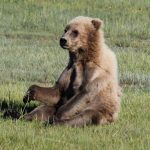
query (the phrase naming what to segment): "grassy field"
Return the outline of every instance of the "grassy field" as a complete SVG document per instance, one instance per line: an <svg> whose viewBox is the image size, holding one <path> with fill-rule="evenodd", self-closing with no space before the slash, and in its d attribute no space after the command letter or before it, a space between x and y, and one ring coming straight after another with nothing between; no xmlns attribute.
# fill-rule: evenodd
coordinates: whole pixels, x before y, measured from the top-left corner
<svg viewBox="0 0 150 150"><path fill-rule="evenodd" d="M49 149L56 150L72 150L76 149L83 150L138 150L146 150L150 149L150 8L150 0L93 0L95 1L87 0L25 0L0 0L0 53L1 57L0 62L0 114L2 115L5 110L9 108L15 108L21 112L24 108L22 98L29 85L36 84L43 86L48 86L53 85L56 80L65 66L68 60L67 51L62 50L59 46L59 39L67 22L74 17L81 15L101 18L104 22L104 28L106 41L110 48L116 52L119 64L119 75L121 84L123 88L122 108L118 122L105 126L78 128L74 128L62 126L56 127L47 125L37 122L14 121L0 117L0 149L5 150L13 149L16 150L25 150L29 149L36 150ZM32 103L26 107L31 110L38 103Z"/></svg>

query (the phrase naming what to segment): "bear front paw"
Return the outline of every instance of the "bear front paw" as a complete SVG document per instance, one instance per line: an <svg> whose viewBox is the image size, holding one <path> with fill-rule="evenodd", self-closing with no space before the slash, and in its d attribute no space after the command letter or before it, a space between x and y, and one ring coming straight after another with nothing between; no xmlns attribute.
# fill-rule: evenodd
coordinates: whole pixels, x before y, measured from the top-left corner
<svg viewBox="0 0 150 150"><path fill-rule="evenodd" d="M38 87L36 85L32 85L31 88L30 86L23 98L23 102L26 103L32 101L30 100L35 100L36 87Z"/></svg>

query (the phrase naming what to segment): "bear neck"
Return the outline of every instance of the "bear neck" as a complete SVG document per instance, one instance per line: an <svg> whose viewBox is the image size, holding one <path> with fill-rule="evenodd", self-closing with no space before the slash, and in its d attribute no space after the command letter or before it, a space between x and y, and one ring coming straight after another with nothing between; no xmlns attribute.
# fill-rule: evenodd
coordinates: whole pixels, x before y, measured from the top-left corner
<svg viewBox="0 0 150 150"><path fill-rule="evenodd" d="M98 64L100 63L100 59L102 52L103 49L102 46L104 42L103 41L103 33L101 33L101 31L97 31L90 33L88 40L87 50L85 51L86 55L86 61L91 62L97 63Z"/></svg>

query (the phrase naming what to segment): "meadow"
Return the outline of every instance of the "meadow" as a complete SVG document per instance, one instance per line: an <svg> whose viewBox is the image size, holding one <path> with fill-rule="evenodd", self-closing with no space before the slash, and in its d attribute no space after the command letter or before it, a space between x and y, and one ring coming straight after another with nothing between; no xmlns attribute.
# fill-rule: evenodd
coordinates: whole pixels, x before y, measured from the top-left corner
<svg viewBox="0 0 150 150"><path fill-rule="evenodd" d="M11 149L18 150L25 150L29 149L36 150L86 150L146 150L150 149L150 8L150 1L148 0L86 0L30 0L0 0L0 89L0 150L7 150ZM28 122L20 120L11 120L10 118L4 119L2 114L9 108L14 108L22 113L26 108L29 111L39 104L34 102L24 107L22 98L28 87L33 84L37 84L41 86L52 86L60 75L68 60L68 52L60 48L59 41L67 22L74 17L79 15L97 17L104 21L104 29L106 42L111 49L116 53L119 66L119 73L120 83L123 89L122 104L122 108L117 122L113 124L104 126L94 126L82 128L73 128L65 126L52 126L38 122Z"/></svg>

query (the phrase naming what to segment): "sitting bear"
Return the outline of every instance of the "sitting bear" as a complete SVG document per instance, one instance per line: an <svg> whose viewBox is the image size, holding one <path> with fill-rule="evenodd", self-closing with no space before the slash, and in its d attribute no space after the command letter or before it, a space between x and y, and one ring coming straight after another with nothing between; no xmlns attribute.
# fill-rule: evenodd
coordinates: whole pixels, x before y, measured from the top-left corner
<svg viewBox="0 0 150 150"><path fill-rule="evenodd" d="M24 102L27 102L31 100L36 100L41 102L42 104L30 113L25 115L24 118L27 120L31 120L35 119L43 121L49 121L55 124L64 124L72 126L76 126L93 125L91 124L99 125L113 122L117 119L118 113L120 109L120 89L118 81L118 75L117 62L115 54L109 49L105 43L102 28L103 23L100 19L87 17L79 16L70 21L65 28L64 33L60 39L60 45L63 49L67 49L69 53L69 60L68 64L53 87L40 87L36 85L32 85L28 90L24 97Z"/></svg>

